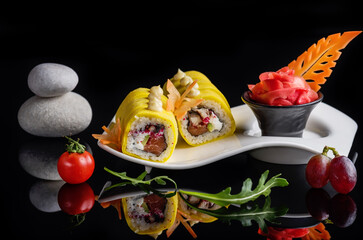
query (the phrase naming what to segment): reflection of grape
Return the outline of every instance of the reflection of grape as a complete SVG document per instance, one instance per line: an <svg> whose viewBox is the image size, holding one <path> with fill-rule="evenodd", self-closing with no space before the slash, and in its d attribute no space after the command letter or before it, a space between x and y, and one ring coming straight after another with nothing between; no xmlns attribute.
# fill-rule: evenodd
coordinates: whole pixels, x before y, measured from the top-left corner
<svg viewBox="0 0 363 240"><path fill-rule="evenodd" d="M321 221L326 220L329 216L329 207L330 197L328 193L323 189L316 189L312 188L307 192L306 197L306 206L309 212L312 216L313 217L319 221Z"/></svg>
<svg viewBox="0 0 363 240"><path fill-rule="evenodd" d="M344 228L349 226L353 224L356 218L357 212L357 208L355 203L353 199L348 195L341 194L337 194L331 199L330 212L330 219L336 226Z"/></svg>
<svg viewBox="0 0 363 240"><path fill-rule="evenodd" d="M320 188L326 185L329 179L329 175L330 159L326 156L322 154L318 154L318 155L313 156L309 161L306 167L305 173L307 182L308 182L311 187L316 188Z"/></svg>
<svg viewBox="0 0 363 240"><path fill-rule="evenodd" d="M337 156L331 161L330 168L330 174L329 179L333 187L337 192L345 194L349 193L354 187L357 181L357 174L356 169L352 161L348 158L344 156Z"/></svg>

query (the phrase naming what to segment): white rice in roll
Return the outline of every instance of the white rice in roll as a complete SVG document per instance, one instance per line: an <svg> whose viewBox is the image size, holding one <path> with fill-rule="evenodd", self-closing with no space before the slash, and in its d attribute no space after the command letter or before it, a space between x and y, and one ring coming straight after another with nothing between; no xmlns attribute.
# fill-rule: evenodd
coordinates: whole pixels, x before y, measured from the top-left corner
<svg viewBox="0 0 363 240"><path fill-rule="evenodd" d="M171 151L173 150L171 146L177 143L174 140L174 133L171 128L168 122L161 119L145 117L137 117L135 121L131 124L131 128L129 133L127 137L127 145L126 147L129 152L137 155L143 158L156 161L160 161L170 154ZM165 141L167 146L165 150L158 156L152 153L142 150L140 145L140 141L132 135L132 131L139 131L144 129L149 125L160 125L164 126L164 133Z"/></svg>
<svg viewBox="0 0 363 240"><path fill-rule="evenodd" d="M221 108L220 104L210 100L204 100L198 107L198 108L202 108L211 109L217 116L222 124L222 128L219 131L217 130L210 132L209 131L198 136L193 136L188 130L189 119L187 117L187 113L185 116L180 122L180 125L181 129L179 129L188 140L191 143L197 145L207 142L224 135L230 132L232 124L230 119L225 111Z"/></svg>

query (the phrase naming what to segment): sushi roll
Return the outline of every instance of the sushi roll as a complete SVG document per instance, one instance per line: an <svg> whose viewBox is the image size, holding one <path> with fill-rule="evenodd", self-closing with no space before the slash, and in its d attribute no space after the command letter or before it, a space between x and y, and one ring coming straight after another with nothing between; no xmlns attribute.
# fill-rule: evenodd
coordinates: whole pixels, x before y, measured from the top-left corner
<svg viewBox="0 0 363 240"><path fill-rule="evenodd" d="M129 93L121 104L116 113L116 119L119 119L119 123L121 128L121 145L123 153L132 156L143 159L161 162L165 162L171 156L177 142L177 138L178 134L176 121L172 112L166 111L165 107L167 99L163 94L163 92L160 86L155 86L150 89L146 88L139 88Z"/></svg>
<svg viewBox="0 0 363 240"><path fill-rule="evenodd" d="M160 86L155 86L150 89L146 88L139 88L129 93L118 108L115 118L115 122L112 122L108 128L104 126L101 128L106 132L103 134L92 134L93 137L97 139L103 144L123 153L141 159L160 162L164 162L171 157L177 143L178 135L177 124L173 112L167 111L165 109L167 97L163 95L163 91Z"/></svg>
<svg viewBox="0 0 363 240"><path fill-rule="evenodd" d="M200 222L205 223L209 223L217 220L218 219L214 217L200 212L189 207L184 200L180 197L181 192L179 195L178 193L178 210L185 218L190 219L195 222L194 223L194 224ZM188 194L183 194L184 199L185 199L191 204L198 208L202 209L211 210L216 210L221 208L222 207L218 205L213 203L206 200L201 199L194 196L186 195Z"/></svg>
<svg viewBox="0 0 363 240"><path fill-rule="evenodd" d="M218 140L233 134L236 128L234 119L231 113L230 107L228 102L224 96L210 80L203 74L197 71L190 71L184 72L179 69L176 75L164 85L164 92L172 103L170 109L172 109L177 119L179 132L183 139L191 146L196 146ZM179 98L175 92L174 88L181 94L180 99L185 102L178 105L179 109L175 109L175 98Z"/></svg>
<svg viewBox="0 0 363 240"><path fill-rule="evenodd" d="M155 194L147 194L124 198L122 200L122 205L126 221L130 229L136 233L142 235L149 235L155 237L155 238L162 233L162 231L167 229L172 226L175 220L177 212L178 204L178 199L176 195L169 198L161 197Z"/></svg>

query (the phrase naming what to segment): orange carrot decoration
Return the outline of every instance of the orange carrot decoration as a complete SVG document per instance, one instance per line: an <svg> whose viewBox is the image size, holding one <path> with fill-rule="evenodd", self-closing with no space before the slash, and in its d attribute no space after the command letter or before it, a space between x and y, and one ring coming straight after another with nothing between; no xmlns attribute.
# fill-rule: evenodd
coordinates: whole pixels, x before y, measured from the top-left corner
<svg viewBox="0 0 363 240"><path fill-rule="evenodd" d="M334 67L341 54L340 50L344 49L350 41L363 31L351 31L349 32L345 32L341 35L340 33L329 35L326 39L324 38L320 39L316 44L314 44L306 51L288 65L289 68L295 70L295 74L300 76L307 80L312 89L317 92L326 81L326 78L330 76L332 72L331 68Z"/></svg>
<svg viewBox="0 0 363 240"><path fill-rule="evenodd" d="M188 93L189 93L197 82L196 80L191 84L189 85L182 95L181 95L172 82L168 79L167 82L167 86L166 86L168 93L169 91L168 98L166 108L167 111L172 111L179 121L180 120L181 120L186 113L188 111L193 107L194 107L200 104L200 103L205 100L201 99L187 98Z"/></svg>
<svg viewBox="0 0 363 240"><path fill-rule="evenodd" d="M178 209L178 211L176 217L183 225L195 240L197 237L197 235L189 224L188 221L188 219L184 219L180 214Z"/></svg>
<svg viewBox="0 0 363 240"><path fill-rule="evenodd" d="M303 237L302 236L302 240L327 240L331 239L331 237L329 233L325 228L324 224L323 223L319 223L319 224L313 227L309 228L309 233Z"/></svg>
<svg viewBox="0 0 363 240"><path fill-rule="evenodd" d="M115 123L108 128L106 126L102 126L102 129L107 133L105 134L92 134L92 136L96 139L98 139L101 143L105 145L109 145L119 151L123 150L122 149L121 142L121 128L120 119L117 118Z"/></svg>
<svg viewBox="0 0 363 240"><path fill-rule="evenodd" d="M112 200L114 201L100 203L100 205L104 208L109 208L107 207L111 206L115 207L118 213L118 217L120 221L122 219L121 206L121 199L115 199L117 200Z"/></svg>

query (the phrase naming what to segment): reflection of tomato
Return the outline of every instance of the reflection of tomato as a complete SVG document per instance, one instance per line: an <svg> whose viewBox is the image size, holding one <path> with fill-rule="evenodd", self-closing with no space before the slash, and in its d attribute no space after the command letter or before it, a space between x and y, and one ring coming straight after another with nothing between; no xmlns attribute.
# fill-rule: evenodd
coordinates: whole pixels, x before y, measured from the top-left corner
<svg viewBox="0 0 363 240"><path fill-rule="evenodd" d="M63 180L67 182L67 183L76 184L84 182L90 178L93 173L95 167L95 163L92 155L89 152L85 151L82 153L74 152L70 153L65 151L59 158L57 166L59 174Z"/></svg>
<svg viewBox="0 0 363 240"><path fill-rule="evenodd" d="M258 234L262 235L267 237L267 239L275 240L280 239L292 240L294 238L301 238L308 234L309 233L309 229L307 228L300 228L292 229L284 228L270 227L269 225L268 229L268 233L264 233L261 229L258 230Z"/></svg>
<svg viewBox="0 0 363 240"><path fill-rule="evenodd" d="M94 204L95 198L94 193L91 187L87 183L75 184L71 184L65 183L61 188L58 193L58 203L61 209L65 212L71 215L75 215L87 212L91 210Z"/></svg>

